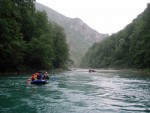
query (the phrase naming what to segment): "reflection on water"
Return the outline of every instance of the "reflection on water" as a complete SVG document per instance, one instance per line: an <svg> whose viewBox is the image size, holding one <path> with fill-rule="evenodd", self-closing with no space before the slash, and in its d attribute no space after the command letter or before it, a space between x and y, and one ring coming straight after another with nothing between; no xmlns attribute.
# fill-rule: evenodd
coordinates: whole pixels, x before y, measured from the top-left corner
<svg viewBox="0 0 150 113"><path fill-rule="evenodd" d="M94 73L90 73L86 70L75 70L73 71L57 73L53 73L51 76L50 83L45 85L32 85L26 81L30 75L0 77L0 113L34 113L32 112L41 113L41 112L48 113L71 113L69 112L78 113L105 113L103 112L110 113L132 113L134 112L139 113L143 112L144 113L150 113L150 76L146 74L134 72L120 71L114 71L100 70Z"/></svg>

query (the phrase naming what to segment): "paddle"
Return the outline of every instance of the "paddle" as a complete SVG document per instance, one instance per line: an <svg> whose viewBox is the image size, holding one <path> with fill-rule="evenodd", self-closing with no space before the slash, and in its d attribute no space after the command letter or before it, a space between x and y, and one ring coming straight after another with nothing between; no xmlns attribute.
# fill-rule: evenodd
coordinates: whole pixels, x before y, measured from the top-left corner
<svg viewBox="0 0 150 113"><path fill-rule="evenodd" d="M31 79L27 79L27 81L31 81Z"/></svg>

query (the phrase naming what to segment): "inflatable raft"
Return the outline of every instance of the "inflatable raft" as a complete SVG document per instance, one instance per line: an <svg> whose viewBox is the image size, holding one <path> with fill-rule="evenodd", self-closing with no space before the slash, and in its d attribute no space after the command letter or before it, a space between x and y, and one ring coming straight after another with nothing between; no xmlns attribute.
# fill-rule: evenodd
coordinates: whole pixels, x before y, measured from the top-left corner
<svg viewBox="0 0 150 113"><path fill-rule="evenodd" d="M44 80L40 79L41 80L35 80L31 81L31 84L47 84L48 82L48 80Z"/></svg>

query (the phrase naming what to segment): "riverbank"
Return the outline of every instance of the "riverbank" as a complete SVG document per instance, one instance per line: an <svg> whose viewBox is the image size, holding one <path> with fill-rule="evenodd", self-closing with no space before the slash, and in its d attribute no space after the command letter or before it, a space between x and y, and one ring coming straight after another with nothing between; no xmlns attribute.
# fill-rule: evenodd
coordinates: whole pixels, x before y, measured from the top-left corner
<svg viewBox="0 0 150 113"><path fill-rule="evenodd" d="M0 76L9 76L14 75L12 76L16 75L15 76L19 75L17 76L23 75L30 74L40 71L44 73L45 72L47 72L51 74L52 73L56 73L68 70L66 69L58 69L44 70L38 70L30 69L28 70L21 71L7 72L0 72Z"/></svg>
<svg viewBox="0 0 150 113"><path fill-rule="evenodd" d="M129 68L131 69L127 68L122 69L112 68L89 68L89 69L87 68L77 68L73 69L70 70L74 70L84 72L89 72L90 69L91 69L95 70L95 72L99 73L103 73L107 72L111 73L118 72L131 72L142 73L149 74L150 76L150 69L134 69L136 68L133 69Z"/></svg>

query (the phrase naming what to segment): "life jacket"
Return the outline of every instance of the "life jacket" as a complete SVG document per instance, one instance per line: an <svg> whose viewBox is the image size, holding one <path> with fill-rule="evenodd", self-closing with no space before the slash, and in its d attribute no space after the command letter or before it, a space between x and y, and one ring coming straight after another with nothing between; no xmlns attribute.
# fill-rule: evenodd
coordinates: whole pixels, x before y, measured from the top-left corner
<svg viewBox="0 0 150 113"><path fill-rule="evenodd" d="M35 80L34 73L31 78L32 81Z"/></svg>
<svg viewBox="0 0 150 113"><path fill-rule="evenodd" d="M42 77L40 73L36 73L37 77L37 79L42 79Z"/></svg>
<svg viewBox="0 0 150 113"><path fill-rule="evenodd" d="M37 75L35 73L34 77L36 81L37 78Z"/></svg>

